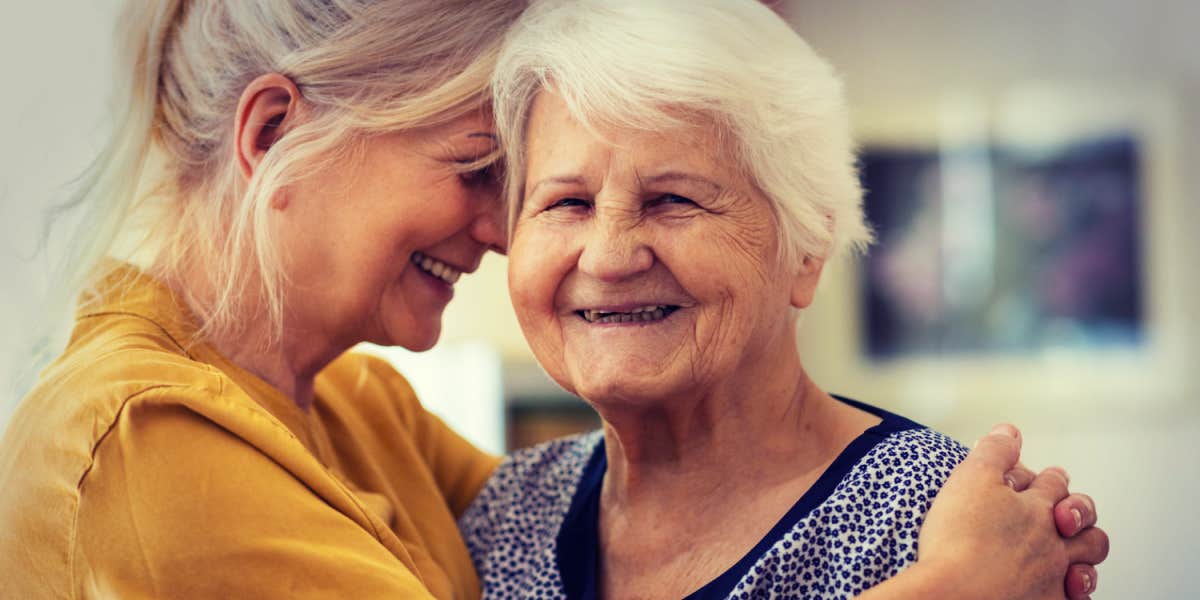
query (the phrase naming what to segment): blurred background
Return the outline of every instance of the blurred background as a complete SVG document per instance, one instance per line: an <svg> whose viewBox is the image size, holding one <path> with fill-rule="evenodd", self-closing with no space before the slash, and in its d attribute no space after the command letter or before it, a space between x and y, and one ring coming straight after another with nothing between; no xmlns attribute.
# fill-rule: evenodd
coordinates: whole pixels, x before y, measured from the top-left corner
<svg viewBox="0 0 1200 600"><path fill-rule="evenodd" d="M1115 542L1096 599L1200 597L1188 580L1200 552L1200 380L1194 374L1200 336L1195 300L1200 289L1200 238L1190 231L1200 220L1200 3L1186 0L992 1L979 0L837 1L778 2L782 15L843 74L860 144L868 211L880 241L868 258L830 269L815 307L805 315L799 337L806 366L824 388L898 411L969 443L998 421L1016 422L1026 434L1025 460L1033 467L1063 464L1073 475L1072 487L1098 498L1101 521ZM48 263L56 248L37 254L43 214L91 159L105 137L115 1L27 3L6 7L0 32L0 248L0 381L5 382L1 426L36 369L30 356L47 320ZM394 349L368 348L399 365L429 406L481 445L498 452L596 425L595 417L581 402L562 393L535 365L516 324L505 288L504 259L492 256L478 273L463 279L445 318L443 341L436 350L418 355Z"/></svg>

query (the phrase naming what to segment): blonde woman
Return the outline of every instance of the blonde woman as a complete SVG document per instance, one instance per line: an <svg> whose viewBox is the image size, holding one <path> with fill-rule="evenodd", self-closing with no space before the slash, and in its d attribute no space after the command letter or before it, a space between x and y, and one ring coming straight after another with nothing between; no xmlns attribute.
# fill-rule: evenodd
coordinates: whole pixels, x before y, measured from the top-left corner
<svg viewBox="0 0 1200 600"><path fill-rule="evenodd" d="M484 252L505 247L499 192L487 168L499 155L488 106L489 78L505 31L523 7L509 0L245 0L130 2L125 63L129 77L113 142L90 173L78 202L92 211L76 262L83 289L70 342L18 408L0 444L0 594L4 598L326 598L474 598L481 588L455 523L498 464L423 410L404 379L380 361L344 353L361 340L425 350L438 340L441 314L459 276L474 270ZM1054 517L1027 494L1010 494L1001 477L1016 463L1017 439L991 435L934 506L949 520L986 520L989 525L958 533L948 524L929 528L948 553L988 539L1041 548ZM931 563L918 577L876 588L894 598L918 597L981 565L963 560ZM1089 528L1094 513L1085 498L1072 495L1057 506L1060 516L1079 509L1083 520L1063 535ZM1009 474L1017 488L1028 484L1030 473L1018 468Z"/></svg>

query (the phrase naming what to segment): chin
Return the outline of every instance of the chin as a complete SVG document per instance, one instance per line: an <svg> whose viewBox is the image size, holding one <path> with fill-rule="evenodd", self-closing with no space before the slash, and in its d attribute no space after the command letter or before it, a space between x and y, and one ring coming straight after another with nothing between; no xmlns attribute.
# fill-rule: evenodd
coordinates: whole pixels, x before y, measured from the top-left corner
<svg viewBox="0 0 1200 600"><path fill-rule="evenodd" d="M382 345L402 347L413 352L423 352L432 349L440 339L441 326L440 319L432 324L401 324L385 323L385 329L381 342L374 342Z"/></svg>
<svg viewBox="0 0 1200 600"><path fill-rule="evenodd" d="M640 407L651 408L657 405L665 398L673 395L679 389L661 372L638 372L642 369L623 368L610 369L589 369L585 372L576 371L572 383L577 395L597 407L610 406Z"/></svg>
<svg viewBox="0 0 1200 600"><path fill-rule="evenodd" d="M439 338L440 337L435 335L428 339L425 339L417 342L398 344L413 352L423 352L429 350L435 346Z"/></svg>

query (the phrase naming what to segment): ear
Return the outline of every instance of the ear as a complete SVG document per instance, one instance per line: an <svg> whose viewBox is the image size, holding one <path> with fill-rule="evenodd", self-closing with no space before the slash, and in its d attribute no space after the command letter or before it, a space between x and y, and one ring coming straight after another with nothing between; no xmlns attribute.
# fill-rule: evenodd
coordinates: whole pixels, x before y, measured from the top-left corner
<svg viewBox="0 0 1200 600"><path fill-rule="evenodd" d="M296 120L301 98L298 87L288 78L276 72L260 76L249 83L243 91L238 104L235 125L235 151L239 169L245 180L250 178L266 153L282 136L289 127Z"/></svg>
<svg viewBox="0 0 1200 600"><path fill-rule="evenodd" d="M812 304L822 271L824 263L824 259L809 255L805 255L802 260L793 282L791 297L791 305L798 309L806 309Z"/></svg>

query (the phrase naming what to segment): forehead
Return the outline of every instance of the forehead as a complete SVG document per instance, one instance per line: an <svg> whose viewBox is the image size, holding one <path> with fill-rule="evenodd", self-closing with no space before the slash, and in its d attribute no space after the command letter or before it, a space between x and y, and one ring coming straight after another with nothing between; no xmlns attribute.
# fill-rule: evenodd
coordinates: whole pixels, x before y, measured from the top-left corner
<svg viewBox="0 0 1200 600"><path fill-rule="evenodd" d="M494 143L496 139L494 122L491 110L484 108L474 110L428 125L407 130L405 134L418 141L443 142L448 139L471 141L475 140Z"/></svg>
<svg viewBox="0 0 1200 600"><path fill-rule="evenodd" d="M673 126L657 130L638 129L604 124L585 124L576 119L562 99L552 92L544 91L539 93L531 109L527 132L527 178L565 174L581 174L593 170L618 170L644 174L648 171L671 169L702 171L709 177L733 180L737 172L723 136L711 120L698 117L687 118L685 126Z"/></svg>

